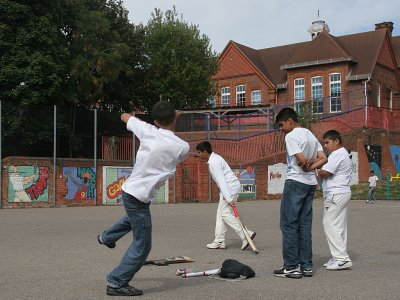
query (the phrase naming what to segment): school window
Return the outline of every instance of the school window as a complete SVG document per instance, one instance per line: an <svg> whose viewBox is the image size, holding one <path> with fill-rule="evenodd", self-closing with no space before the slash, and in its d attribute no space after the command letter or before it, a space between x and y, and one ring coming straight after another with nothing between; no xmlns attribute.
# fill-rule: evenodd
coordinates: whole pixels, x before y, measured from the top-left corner
<svg viewBox="0 0 400 300"><path fill-rule="evenodd" d="M216 97L214 96L210 96L208 100L210 108L216 108Z"/></svg>
<svg viewBox="0 0 400 300"><path fill-rule="evenodd" d="M305 99L305 82L304 78L299 78L294 80L294 108L296 111L300 111L300 105Z"/></svg>
<svg viewBox="0 0 400 300"><path fill-rule="evenodd" d="M230 87L223 87L221 90L221 106L229 106L230 104Z"/></svg>
<svg viewBox="0 0 400 300"><path fill-rule="evenodd" d="M245 106L245 85L240 85L236 86L236 100L237 106Z"/></svg>
<svg viewBox="0 0 400 300"><path fill-rule="evenodd" d="M378 81L377 86L377 107L381 107L381 85Z"/></svg>
<svg viewBox="0 0 400 300"><path fill-rule="evenodd" d="M339 74L331 74L329 75L330 83L330 112L333 113L341 112L342 108L341 89L341 75Z"/></svg>
<svg viewBox="0 0 400 300"><path fill-rule="evenodd" d="M252 105L257 105L261 104L261 91L259 90L253 90L251 94L251 101Z"/></svg>
<svg viewBox="0 0 400 300"><path fill-rule="evenodd" d="M323 113L323 101L322 94L323 96L322 84L322 76L315 76L317 77L312 77L312 91L311 91L313 103L313 113L314 113L318 114Z"/></svg>

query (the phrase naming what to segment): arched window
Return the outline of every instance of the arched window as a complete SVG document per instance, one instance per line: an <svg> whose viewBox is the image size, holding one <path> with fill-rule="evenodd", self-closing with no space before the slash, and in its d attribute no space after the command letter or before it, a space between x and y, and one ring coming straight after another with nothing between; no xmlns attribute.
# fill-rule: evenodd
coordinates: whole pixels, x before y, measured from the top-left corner
<svg viewBox="0 0 400 300"><path fill-rule="evenodd" d="M230 87L224 87L222 88L221 89L221 106L230 106Z"/></svg>
<svg viewBox="0 0 400 300"><path fill-rule="evenodd" d="M245 106L246 103L245 98L245 85L240 85L236 86L236 100L237 106Z"/></svg>

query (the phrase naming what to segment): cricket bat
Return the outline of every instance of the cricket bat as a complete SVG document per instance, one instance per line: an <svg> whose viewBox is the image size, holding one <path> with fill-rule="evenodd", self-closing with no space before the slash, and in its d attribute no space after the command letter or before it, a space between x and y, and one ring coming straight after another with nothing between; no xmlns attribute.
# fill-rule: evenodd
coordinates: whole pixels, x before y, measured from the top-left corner
<svg viewBox="0 0 400 300"><path fill-rule="evenodd" d="M181 277L186 278L193 277L204 276L215 275L219 273L220 271L220 269L211 269L213 270L209 270L200 272L193 272L185 273L181 274Z"/></svg>
<svg viewBox="0 0 400 300"><path fill-rule="evenodd" d="M163 266L171 264L180 263L191 262L195 261L191 258L186 256L172 256L174 257L169 257L161 259L151 260L146 261L144 264L145 265L151 265Z"/></svg>
<svg viewBox="0 0 400 300"><path fill-rule="evenodd" d="M247 240L253 251L257 254L259 253L259 252L249 234L247 230L244 226L240 219L239 213L238 212L236 206L231 206L232 209L240 225Z"/></svg>

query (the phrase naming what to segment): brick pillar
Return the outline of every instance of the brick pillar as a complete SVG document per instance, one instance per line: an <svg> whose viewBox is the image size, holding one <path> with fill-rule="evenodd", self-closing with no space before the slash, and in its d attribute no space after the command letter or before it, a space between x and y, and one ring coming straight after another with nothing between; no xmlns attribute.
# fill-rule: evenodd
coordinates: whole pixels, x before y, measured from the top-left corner
<svg viewBox="0 0 400 300"><path fill-rule="evenodd" d="M382 134L381 138L382 154L382 167L381 171L382 173L382 177L384 178L386 177L387 169L393 176L395 173L395 169L390 150L388 138L386 134Z"/></svg>
<svg viewBox="0 0 400 300"><path fill-rule="evenodd" d="M370 166L369 162L362 139L358 138L357 141L357 148L359 163L359 182L368 182L368 179L370 171Z"/></svg>

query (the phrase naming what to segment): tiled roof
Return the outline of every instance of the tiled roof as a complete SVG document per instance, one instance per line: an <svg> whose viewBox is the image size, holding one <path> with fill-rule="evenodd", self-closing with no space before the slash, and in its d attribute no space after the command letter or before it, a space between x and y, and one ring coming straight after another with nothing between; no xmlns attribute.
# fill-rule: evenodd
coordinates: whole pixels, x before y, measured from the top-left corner
<svg viewBox="0 0 400 300"><path fill-rule="evenodd" d="M324 31L311 41L257 50L231 41L274 85L285 84L287 76L286 70L293 68L319 64L332 63L342 61L347 61L351 63L349 78L355 80L364 78L372 73L386 36L386 30L376 30L372 31L343 36L335 37ZM395 53L398 66L400 61L400 37L393 37L393 46Z"/></svg>

